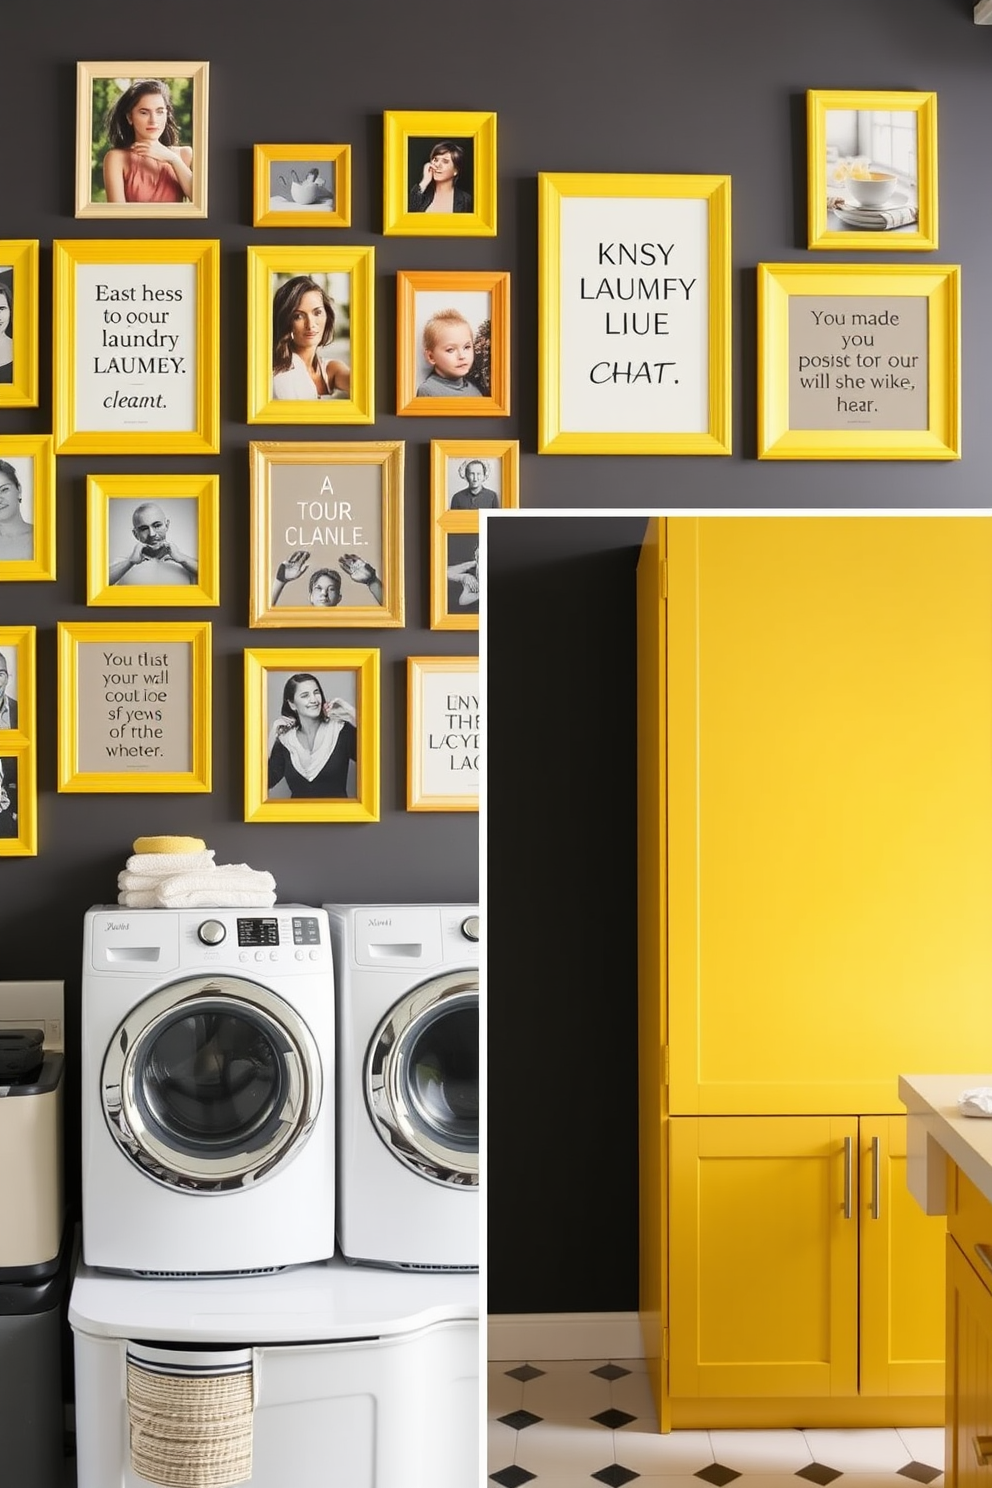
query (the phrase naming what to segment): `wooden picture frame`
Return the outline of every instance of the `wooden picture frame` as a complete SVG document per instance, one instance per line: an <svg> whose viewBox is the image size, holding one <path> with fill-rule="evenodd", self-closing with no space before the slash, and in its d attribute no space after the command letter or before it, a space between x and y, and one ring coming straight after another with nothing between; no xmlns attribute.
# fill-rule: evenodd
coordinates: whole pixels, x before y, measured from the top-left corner
<svg viewBox="0 0 992 1488"><path fill-rule="evenodd" d="M497 229L497 142L495 113L474 111L387 111L384 115L384 182L383 235L436 236L495 236ZM447 198L452 203L446 211L434 206Z"/></svg>
<svg viewBox="0 0 992 1488"><path fill-rule="evenodd" d="M219 604L219 476L213 475L98 475L87 475L87 605L116 607L215 606Z"/></svg>
<svg viewBox="0 0 992 1488"><path fill-rule="evenodd" d="M478 658L469 656L410 656L407 660L407 811L479 811L479 738L480 734Z"/></svg>
<svg viewBox="0 0 992 1488"><path fill-rule="evenodd" d="M347 227L351 225L351 146L346 144L255 144L253 152L253 223L254 227L317 228Z"/></svg>
<svg viewBox="0 0 992 1488"><path fill-rule="evenodd" d="M39 396L38 350L39 344L39 240L8 239L0 241L0 408L37 407Z"/></svg>
<svg viewBox="0 0 992 1488"><path fill-rule="evenodd" d="M77 106L75 217L202 218L207 216L207 122L209 66L208 62L105 61L77 63Z"/></svg>
<svg viewBox="0 0 992 1488"><path fill-rule="evenodd" d="M380 782L380 660L378 650L367 648L323 649L286 649L245 650L245 822L377 822L379 818ZM298 749L293 747L289 718L306 720L308 706L316 709L316 723L335 725L325 742L315 735L315 748L308 750L301 733ZM341 795L321 795L321 791L341 788ZM329 716L320 719L321 703L326 703ZM285 699L289 692L300 702L287 705Z"/></svg>
<svg viewBox="0 0 992 1488"><path fill-rule="evenodd" d="M431 440L431 597L430 628L441 630L478 630L482 575L477 556L480 511L495 509L516 509L519 504L519 440Z"/></svg>
<svg viewBox="0 0 992 1488"><path fill-rule="evenodd" d="M209 621L166 623L59 622L57 629L58 667L58 791L86 793L191 793L211 790L211 679L212 635Z"/></svg>
<svg viewBox="0 0 992 1488"><path fill-rule="evenodd" d="M922 263L829 265L806 263L758 264L758 459L952 460L960 458L960 267Z"/></svg>
<svg viewBox="0 0 992 1488"><path fill-rule="evenodd" d="M55 509L55 458L52 435L0 435L0 582L54 581L56 573Z"/></svg>
<svg viewBox="0 0 992 1488"><path fill-rule="evenodd" d="M36 626L1 626L0 631L0 856L34 856L37 852L36 722Z"/></svg>
<svg viewBox="0 0 992 1488"><path fill-rule="evenodd" d="M315 628L333 627L376 628L404 626L403 515L403 444L400 440L329 443L250 443L251 511L250 627Z"/></svg>
<svg viewBox="0 0 992 1488"><path fill-rule="evenodd" d="M374 248L370 246L328 247L320 244L310 247L248 248L248 322L249 326L248 423L367 424L374 422ZM325 341L291 341L294 310L300 302L322 304ZM305 364L313 357L321 364L320 394ZM281 370L274 367L274 352L278 342L291 360ZM325 357L318 354L323 345L330 349ZM283 334L275 333L277 319Z"/></svg>
<svg viewBox="0 0 992 1488"><path fill-rule="evenodd" d="M937 101L935 92L809 90L807 94L808 199L808 248L862 251L917 251L938 248L937 149Z"/></svg>
<svg viewBox="0 0 992 1488"><path fill-rule="evenodd" d="M55 316L54 435L56 454L208 454L220 451L219 365L219 242L212 240L112 241L89 239L53 243Z"/></svg>
<svg viewBox="0 0 992 1488"><path fill-rule="evenodd" d="M731 185L729 176L541 172L538 177L538 454L731 454Z"/></svg>
<svg viewBox="0 0 992 1488"><path fill-rule="evenodd" d="M397 414L431 417L444 416L509 416L510 408L510 274L498 271L401 271L397 273Z"/></svg>

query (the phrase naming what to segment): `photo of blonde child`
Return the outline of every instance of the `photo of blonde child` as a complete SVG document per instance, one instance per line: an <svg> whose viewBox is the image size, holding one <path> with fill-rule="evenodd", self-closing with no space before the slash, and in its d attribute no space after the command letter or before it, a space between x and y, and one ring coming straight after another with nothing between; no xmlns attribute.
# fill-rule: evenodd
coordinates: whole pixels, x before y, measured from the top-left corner
<svg viewBox="0 0 992 1488"><path fill-rule="evenodd" d="M478 374L473 375L476 359L476 332L458 308L445 308L435 313L427 320L422 333L423 356L431 370L417 388L417 397L480 397L488 394L488 389L479 388Z"/></svg>

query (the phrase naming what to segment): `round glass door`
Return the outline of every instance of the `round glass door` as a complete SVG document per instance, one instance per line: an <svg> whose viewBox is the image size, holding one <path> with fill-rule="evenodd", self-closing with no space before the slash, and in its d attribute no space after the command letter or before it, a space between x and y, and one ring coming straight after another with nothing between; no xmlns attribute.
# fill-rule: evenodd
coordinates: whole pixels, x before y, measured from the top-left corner
<svg viewBox="0 0 992 1488"><path fill-rule="evenodd" d="M383 1019L370 1045L365 1070L366 1101L378 1134L397 1158L416 1173L440 1184L469 1187L478 1185L479 1117L479 1025L478 984L476 974L457 973L437 978L407 994Z"/></svg>
<svg viewBox="0 0 992 1488"><path fill-rule="evenodd" d="M179 982L140 1003L119 1027L105 1057L102 1082L104 1111L112 1134L125 1154L151 1177L168 1186L206 1192L220 1192L260 1182L302 1147L319 1109L322 1083L318 1052L306 1024L284 1001L263 987L234 977Z"/></svg>

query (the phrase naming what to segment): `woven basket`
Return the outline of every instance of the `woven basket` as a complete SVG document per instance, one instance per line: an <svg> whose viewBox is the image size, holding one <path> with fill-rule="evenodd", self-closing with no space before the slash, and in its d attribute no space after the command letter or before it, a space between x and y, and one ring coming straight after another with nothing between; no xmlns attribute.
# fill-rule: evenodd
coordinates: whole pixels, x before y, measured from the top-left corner
<svg viewBox="0 0 992 1488"><path fill-rule="evenodd" d="M127 1394L130 1428L130 1452L133 1471L148 1481L166 1488L220 1488L243 1483L252 1476L253 1383L250 1365L237 1372L203 1377L188 1377L173 1373L162 1374L127 1358Z"/></svg>

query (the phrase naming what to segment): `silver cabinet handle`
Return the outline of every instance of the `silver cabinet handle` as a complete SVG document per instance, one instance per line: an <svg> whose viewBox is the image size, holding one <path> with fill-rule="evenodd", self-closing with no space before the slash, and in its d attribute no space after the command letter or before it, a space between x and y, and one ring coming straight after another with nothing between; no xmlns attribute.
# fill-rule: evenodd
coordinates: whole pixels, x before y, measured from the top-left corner
<svg viewBox="0 0 992 1488"><path fill-rule="evenodd" d="M844 1218L847 1220L851 1219L853 1210L852 1204L853 1152L853 1139L849 1136L844 1139Z"/></svg>
<svg viewBox="0 0 992 1488"><path fill-rule="evenodd" d="M872 1220L878 1220L880 1216L880 1137L874 1136L871 1143L872 1163L871 1216Z"/></svg>

